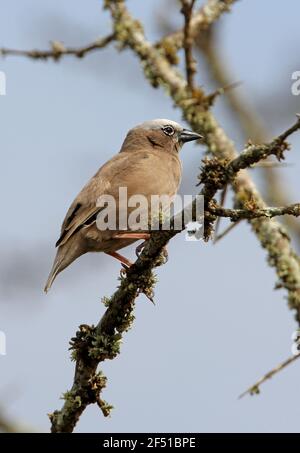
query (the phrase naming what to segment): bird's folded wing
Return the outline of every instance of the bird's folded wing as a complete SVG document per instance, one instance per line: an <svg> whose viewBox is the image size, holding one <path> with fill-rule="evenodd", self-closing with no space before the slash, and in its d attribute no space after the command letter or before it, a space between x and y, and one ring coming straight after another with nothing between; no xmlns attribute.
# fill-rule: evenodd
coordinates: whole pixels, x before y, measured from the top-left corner
<svg viewBox="0 0 300 453"><path fill-rule="evenodd" d="M117 154L109 161L103 165L77 196L68 211L62 226L61 235L56 244L58 246L65 244L72 235L81 228L86 225L90 225L96 218L97 214L102 208L96 204L98 199L102 194L111 194L117 201L119 188L126 187L128 192L128 197L135 194L140 194L148 197L153 194L161 194L172 195L176 193L180 178L180 163L177 157L174 172L176 169L176 178L173 174L173 166L170 167L170 158L168 155L151 149L151 152L146 150L139 150Z"/></svg>
<svg viewBox="0 0 300 453"><path fill-rule="evenodd" d="M61 233L60 237L56 243L56 247L65 244L70 237L79 229L83 226L87 224L92 222L94 218L100 210L101 208L95 205L84 206L79 203L77 203L75 207L71 207L69 211L63 224Z"/></svg>

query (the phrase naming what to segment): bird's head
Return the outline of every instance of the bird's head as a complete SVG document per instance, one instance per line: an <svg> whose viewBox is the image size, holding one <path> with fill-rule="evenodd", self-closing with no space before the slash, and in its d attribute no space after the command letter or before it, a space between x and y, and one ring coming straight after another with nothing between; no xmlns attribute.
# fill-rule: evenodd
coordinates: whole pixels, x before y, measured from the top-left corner
<svg viewBox="0 0 300 453"><path fill-rule="evenodd" d="M199 140L203 138L201 135L185 128L176 122L166 119L156 119L154 120L147 121L135 127L129 131L121 149L125 150L134 148L148 146L158 149L160 148L168 152L178 152L185 143L190 141Z"/></svg>

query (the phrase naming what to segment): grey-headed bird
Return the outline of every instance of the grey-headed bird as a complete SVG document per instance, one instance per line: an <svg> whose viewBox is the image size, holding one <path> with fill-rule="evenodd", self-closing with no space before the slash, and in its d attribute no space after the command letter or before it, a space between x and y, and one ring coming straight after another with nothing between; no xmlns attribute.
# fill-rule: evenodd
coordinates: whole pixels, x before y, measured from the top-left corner
<svg viewBox="0 0 300 453"><path fill-rule="evenodd" d="M126 188L128 199L136 194L144 196L148 200L154 195L165 195L172 197L176 194L181 180L182 168L178 154L183 144L190 141L202 139L201 135L186 129L176 122L165 119L158 119L142 123L129 131L122 145L120 152L103 165L83 188L71 205L62 224L61 233L56 245L58 249L52 268L45 287L45 293L49 290L56 276L80 256L88 252L99 251L112 256L120 261L124 266L131 266L130 261L116 251L140 239L148 240L150 233L112 229L99 229L97 225L97 217L103 207L98 202L100 196L112 196L116 202L116 212L117 222L124 213L120 212L119 206L119 187ZM125 214L129 216L129 211Z"/></svg>

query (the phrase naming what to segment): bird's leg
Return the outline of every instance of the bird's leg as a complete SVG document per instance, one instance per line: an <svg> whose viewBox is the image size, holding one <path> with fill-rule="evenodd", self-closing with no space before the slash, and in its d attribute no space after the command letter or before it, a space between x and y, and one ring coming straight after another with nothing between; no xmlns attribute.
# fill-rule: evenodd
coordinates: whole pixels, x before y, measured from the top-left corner
<svg viewBox="0 0 300 453"><path fill-rule="evenodd" d="M141 244L137 246L136 251L136 256L139 257L142 250L144 248L147 241L150 237L150 233L135 233L128 232L124 233L120 233L115 236L116 238L139 239L144 239L144 240Z"/></svg>
<svg viewBox="0 0 300 453"><path fill-rule="evenodd" d="M127 232L123 233L120 233L115 235L114 238L125 239L141 239L148 240L150 237L150 233L138 233Z"/></svg>
<svg viewBox="0 0 300 453"><path fill-rule="evenodd" d="M127 268L131 267L133 263L125 257L116 252L104 252L107 254L115 258L123 264L125 268Z"/></svg>

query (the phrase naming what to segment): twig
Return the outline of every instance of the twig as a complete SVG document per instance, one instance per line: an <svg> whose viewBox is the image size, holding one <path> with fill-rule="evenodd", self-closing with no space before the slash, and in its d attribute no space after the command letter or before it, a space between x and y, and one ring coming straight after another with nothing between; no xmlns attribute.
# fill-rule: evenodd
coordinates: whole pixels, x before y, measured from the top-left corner
<svg viewBox="0 0 300 453"><path fill-rule="evenodd" d="M295 217L300 217L300 203L284 207L270 207L262 209L229 209L214 205L215 206L209 207L209 211L214 215L221 217L230 218L234 222L244 219L254 219L262 217L266 217L271 218L279 216L289 215L293 215Z"/></svg>
<svg viewBox="0 0 300 453"><path fill-rule="evenodd" d="M215 229L213 242L215 243L219 240L219 236L218 233L221 222L221 217L218 217L215 224ZM222 207L224 206L228 190L228 185L226 185L221 193L220 204Z"/></svg>
<svg viewBox="0 0 300 453"><path fill-rule="evenodd" d="M300 129L300 115L297 113L297 120L294 125L287 130L276 138L269 144L265 145L250 145L236 158L231 162L229 166L235 173L240 170L244 169L272 155L276 156L278 160L284 159L284 153L288 148L289 145L286 143L286 139L295 132Z"/></svg>
<svg viewBox="0 0 300 453"><path fill-rule="evenodd" d="M14 56L20 56L27 57L33 59L39 59L43 60L52 59L56 61L60 60L62 56L72 55L78 58L83 58L87 54L95 50L102 49L114 40L114 34L111 34L103 38L97 40L85 46L77 48L69 47L65 47L64 44L59 41L51 41L51 49L47 50L20 50L16 49L0 48L0 55L5 56L9 55Z"/></svg>
<svg viewBox="0 0 300 453"><path fill-rule="evenodd" d="M193 57L192 47L193 45L193 39L191 33L191 21L195 0L181 0L182 9L181 10L184 16L185 21L184 28L184 40L183 45L185 53L185 61L187 82L190 90L194 91L194 76L196 72L196 63Z"/></svg>
<svg viewBox="0 0 300 453"><path fill-rule="evenodd" d="M204 6L199 9L200 10L193 15L190 22L190 34L191 38L195 38L201 30L205 30L213 23L218 20L223 13L230 11L230 6L238 0L208 0ZM179 30L169 34L156 44L156 47L166 48L164 49L172 48L173 52L175 52L183 46L184 40L184 30Z"/></svg>
<svg viewBox="0 0 300 453"><path fill-rule="evenodd" d="M230 91L240 86L241 84L241 82L239 81L237 82L233 82L223 86L217 89L206 97L207 101L210 106L212 106L217 98L222 95L223 95L229 91Z"/></svg>
<svg viewBox="0 0 300 453"><path fill-rule="evenodd" d="M237 398L241 399L243 397L248 394L252 395L261 393L260 392L260 386L265 382L270 379L276 374L281 371L285 368L290 364L296 361L300 356L300 354L298 354L292 356L285 361L283 362L267 373L253 385L250 387Z"/></svg>
<svg viewBox="0 0 300 453"><path fill-rule="evenodd" d="M215 244L225 237L228 233L232 231L241 221L242 220L238 220L238 221L232 223L221 233L214 238L214 244Z"/></svg>

